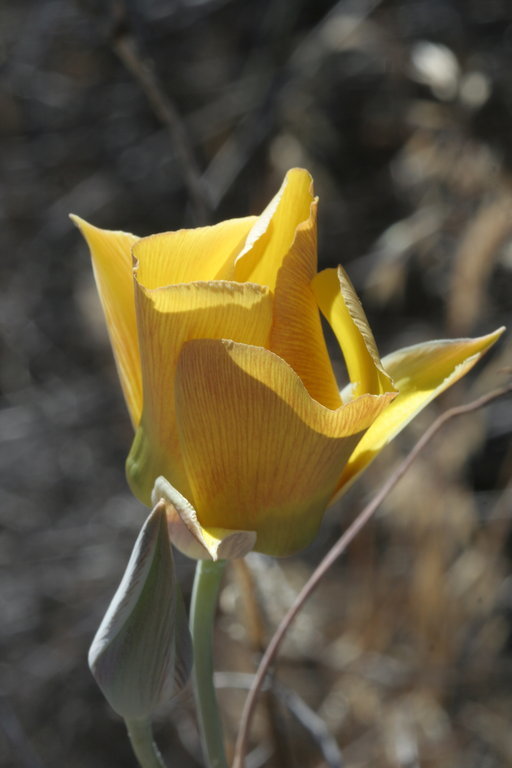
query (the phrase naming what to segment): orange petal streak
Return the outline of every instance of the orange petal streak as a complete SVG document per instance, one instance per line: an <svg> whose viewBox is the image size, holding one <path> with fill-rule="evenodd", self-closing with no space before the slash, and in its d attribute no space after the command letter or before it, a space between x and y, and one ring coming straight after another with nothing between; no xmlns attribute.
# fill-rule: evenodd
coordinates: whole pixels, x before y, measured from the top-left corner
<svg viewBox="0 0 512 768"><path fill-rule="evenodd" d="M192 339L208 337L214 339L227 337L252 344L267 344L272 316L272 300L270 292L263 286L216 281L208 283L191 283L152 290L136 284L137 313L143 376L144 407L140 426L127 461L127 474L133 492L149 506L151 491L157 476L162 475L185 496L189 497L183 457L177 440L174 390L177 359L183 344ZM207 377L214 375L206 372Z"/></svg>
<svg viewBox="0 0 512 768"><path fill-rule="evenodd" d="M317 228L316 224L317 204L316 200L311 203L309 218L298 227L294 241L278 273L274 301L274 318L270 340L270 349L287 362L299 376L312 398L328 408L335 409L341 405L341 400L326 346L316 300L310 284L317 270Z"/></svg>
<svg viewBox="0 0 512 768"><path fill-rule="evenodd" d="M313 183L310 174L305 170L296 168L288 172L279 191L257 220L249 234L245 245L235 262L234 279L241 282L248 281L259 283L274 289L280 267L294 240L297 228L300 224L308 220L313 199Z"/></svg>
<svg viewBox="0 0 512 768"><path fill-rule="evenodd" d="M190 494L201 526L253 531L258 534L255 550L277 555L289 554L308 544L314 536L343 466L363 433L387 405L393 395L364 396L334 411L327 409L312 399L299 378L285 361L266 349L227 341L202 339L185 344L180 356L176 373L176 408L181 452L187 471Z"/></svg>
<svg viewBox="0 0 512 768"><path fill-rule="evenodd" d="M137 273L139 282L147 288L153 289L181 283L227 279L232 279L235 259L243 247L248 233L256 221L256 216L238 219L228 220L212 226L174 231L157 234L141 239L134 249L134 256L137 261Z"/></svg>

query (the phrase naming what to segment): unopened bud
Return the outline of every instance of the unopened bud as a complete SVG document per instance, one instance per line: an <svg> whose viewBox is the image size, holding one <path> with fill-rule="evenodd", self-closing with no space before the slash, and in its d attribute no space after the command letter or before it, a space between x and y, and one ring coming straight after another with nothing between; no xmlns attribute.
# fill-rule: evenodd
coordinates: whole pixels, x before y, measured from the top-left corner
<svg viewBox="0 0 512 768"><path fill-rule="evenodd" d="M112 708L125 719L146 718L161 704L175 697L187 682L192 663L192 648L182 596L175 579L174 564L168 535L167 522L164 503L157 503L140 531L123 577L91 645L88 660L93 675Z"/></svg>

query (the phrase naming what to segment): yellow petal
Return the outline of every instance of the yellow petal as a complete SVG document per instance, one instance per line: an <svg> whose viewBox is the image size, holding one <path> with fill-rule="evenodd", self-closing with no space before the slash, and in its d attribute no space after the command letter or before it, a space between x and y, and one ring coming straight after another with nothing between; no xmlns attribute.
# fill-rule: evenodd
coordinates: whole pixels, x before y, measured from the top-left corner
<svg viewBox="0 0 512 768"><path fill-rule="evenodd" d="M327 269L315 276L312 285L319 307L334 331L344 357L350 380L354 385L352 392L356 396L366 393L377 394L394 390L393 382L381 363L375 340L360 301L345 271L339 266L338 270Z"/></svg>
<svg viewBox="0 0 512 768"><path fill-rule="evenodd" d="M269 348L287 362L299 376L312 398L328 408L335 409L341 405L341 400L325 343L318 307L311 286L311 282L316 273L317 263L317 249L316 224L317 200L311 204L309 218L299 225L292 245L278 273L274 301L274 317Z"/></svg>
<svg viewBox="0 0 512 768"><path fill-rule="evenodd" d="M249 235L245 246L235 261L234 279L241 282L250 281L269 286L273 291L279 269L294 240L297 227L309 218L311 205L313 201L312 178L306 170L296 168L288 172L279 191L256 222Z"/></svg>
<svg viewBox="0 0 512 768"><path fill-rule="evenodd" d="M382 362L392 377L399 390L398 396L376 420L366 433L354 451L342 475L334 500L340 496L356 477L399 432L429 403L468 372L497 340L505 329L501 328L486 336L473 339L460 339L428 342L401 349L385 357Z"/></svg>
<svg viewBox="0 0 512 768"><path fill-rule="evenodd" d="M186 476L176 430L176 415L174 395L176 363L181 349L186 340L208 337L215 339L226 337L251 344L262 345L267 344L272 317L272 300L269 290L263 286L218 281L207 283L190 283L157 289L148 289L136 281L137 314L143 376L144 406L140 425L127 461L127 472L132 491L147 505L156 476L163 475L185 496L189 497Z"/></svg>
<svg viewBox="0 0 512 768"><path fill-rule="evenodd" d="M181 352L176 373L176 408L181 450L188 475L189 495L202 527L254 531L258 534L255 550L278 555L289 554L308 544L314 536L344 465L362 434L386 406L393 395L363 396L333 411L322 406L310 397L300 379L286 363L269 350L223 340L200 339L186 343Z"/></svg>
<svg viewBox="0 0 512 768"><path fill-rule="evenodd" d="M90 249L94 274L100 299L103 309L116 363L123 392L134 428L138 424L142 406L142 389L133 284L131 248L139 239L131 234L118 231L103 230L95 227L76 216L71 214L71 219L78 226Z"/></svg>
<svg viewBox="0 0 512 768"><path fill-rule="evenodd" d="M160 477L156 480L152 495L153 504L163 501L166 509L169 537L173 544L186 555L194 559L210 559L214 561L221 559L232 559L243 557L253 549L256 541L256 533L252 531L236 531L225 529L207 529L202 527L198 520L196 511L187 499L164 478Z"/></svg>
<svg viewBox="0 0 512 768"><path fill-rule="evenodd" d="M142 284L151 289L174 284L232 278L235 259L243 247L248 234L257 217L226 220L214 226L161 233L140 239L133 252L138 264L138 279Z"/></svg>

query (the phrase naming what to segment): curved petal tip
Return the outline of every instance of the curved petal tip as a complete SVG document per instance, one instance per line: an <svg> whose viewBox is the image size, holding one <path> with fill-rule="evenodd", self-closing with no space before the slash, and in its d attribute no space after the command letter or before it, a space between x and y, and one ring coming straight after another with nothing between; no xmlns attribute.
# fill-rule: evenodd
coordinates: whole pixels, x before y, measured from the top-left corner
<svg viewBox="0 0 512 768"><path fill-rule="evenodd" d="M157 478L153 489L152 498L154 505L161 501L165 504L170 538L173 544L186 555L194 559L210 559L214 561L221 559L234 559L243 557L255 547L257 535L254 531L233 530L220 528L203 528L198 520L196 511L190 502L162 476Z"/></svg>

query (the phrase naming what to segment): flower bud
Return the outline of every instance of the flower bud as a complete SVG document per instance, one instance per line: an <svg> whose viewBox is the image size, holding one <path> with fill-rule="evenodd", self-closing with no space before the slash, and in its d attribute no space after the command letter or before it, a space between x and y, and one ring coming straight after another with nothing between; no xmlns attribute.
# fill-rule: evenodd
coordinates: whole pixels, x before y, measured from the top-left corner
<svg viewBox="0 0 512 768"><path fill-rule="evenodd" d="M158 706L176 696L187 682L192 663L192 648L182 596L175 579L174 564L168 534L165 504L157 503L140 531L123 577L91 645L88 658L90 668L95 679L112 708L125 719L145 718L150 716Z"/></svg>

